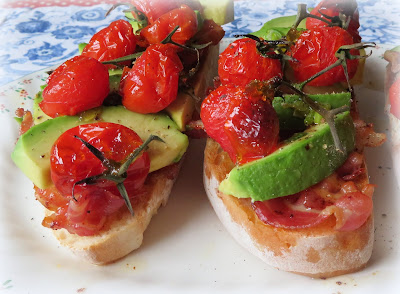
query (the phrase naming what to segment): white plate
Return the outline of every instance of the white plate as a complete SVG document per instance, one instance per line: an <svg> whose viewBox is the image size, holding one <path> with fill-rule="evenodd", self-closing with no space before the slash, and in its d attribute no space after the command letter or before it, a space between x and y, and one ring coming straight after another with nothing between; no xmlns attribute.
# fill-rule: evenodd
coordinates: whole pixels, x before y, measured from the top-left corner
<svg viewBox="0 0 400 294"><path fill-rule="evenodd" d="M2 129L0 140L1 155L0 185L2 193L0 199L0 293L111 293L189 293L259 291L271 293L378 293L400 293L399 215L400 201L392 164L389 144L367 151L367 160L372 183L377 184L375 196L376 238L373 255L366 269L358 273L325 280L315 280L276 270L264 264L236 244L223 228L213 211L203 190L202 177L202 161L204 141L192 141L181 175L174 188L169 203L154 218L145 234L144 243L140 249L119 261L107 266L94 266L83 262L58 245L50 231L40 226L43 213L41 205L33 198L32 185L12 163L10 156L18 134L18 126L12 118L14 110L22 103L27 108L45 77L43 72L33 74L0 88L0 122ZM383 83L385 62L381 57L385 47L376 50L367 63L364 86L356 89L363 118L374 123L378 131L387 132L388 124L384 109Z"/></svg>

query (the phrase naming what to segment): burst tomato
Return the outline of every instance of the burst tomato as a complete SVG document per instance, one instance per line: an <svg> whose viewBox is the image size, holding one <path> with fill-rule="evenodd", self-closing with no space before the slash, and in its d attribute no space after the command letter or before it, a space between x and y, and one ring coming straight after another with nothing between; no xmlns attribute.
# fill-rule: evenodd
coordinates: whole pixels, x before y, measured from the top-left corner
<svg viewBox="0 0 400 294"><path fill-rule="evenodd" d="M109 91L109 76L107 68L97 60L93 58L85 56L77 56L60 65L48 78L46 87L43 91L43 99L39 105L43 112L52 117L67 115L74 115L80 112L96 107L101 106Z"/></svg>
<svg viewBox="0 0 400 294"><path fill-rule="evenodd" d="M111 60L128 55L135 53L136 43L136 38L133 32L132 25L131 27L130 23L124 20L118 20L113 22L107 27L103 29L94 35L84 49L82 55L91 57L96 59L100 61L106 61ZM126 65L130 64L129 60Z"/></svg>
<svg viewBox="0 0 400 294"><path fill-rule="evenodd" d="M165 39L173 30L176 26L180 26L179 27L172 37L173 41L180 44L184 44L196 34L197 30L197 17L195 13L191 8L186 5L182 5L181 7L164 14L160 17L152 24L142 29L140 33L142 37L146 39L149 44L155 44L159 43Z"/></svg>
<svg viewBox="0 0 400 294"><path fill-rule="evenodd" d="M202 104L201 111L201 117L206 131L208 135L220 144L223 149L227 152L234 163L244 163L267 155L276 149L279 132L279 121L277 115L269 101L264 101L264 97L249 92L243 87L237 87L230 85L222 85L208 95Z"/></svg>
<svg viewBox="0 0 400 294"><path fill-rule="evenodd" d="M399 119L400 119L400 77L398 77L392 85L389 90L389 96L390 106L391 104L390 112Z"/></svg>
<svg viewBox="0 0 400 294"><path fill-rule="evenodd" d="M156 113L163 109L176 99L178 90L179 74L183 67L181 62L176 52L175 46L170 44L156 44L148 47L141 57L139 57L132 68L127 74L123 82L123 91L122 89L123 98L122 103L128 109L135 112L144 113Z"/></svg>
<svg viewBox="0 0 400 294"><path fill-rule="evenodd" d="M299 82L304 81L336 62L338 60L335 56L336 51L343 45L350 45L354 43L350 33L339 27L323 27L303 32L291 49L290 55L296 60L289 62L294 72L295 77ZM339 65L308 83L308 85L315 86L328 86L340 82L345 82L346 78L344 73L343 66ZM348 74L350 79L354 76L357 70L358 63L357 59L347 61ZM356 55L358 50L351 50L351 54Z"/></svg>
<svg viewBox="0 0 400 294"><path fill-rule="evenodd" d="M328 20L330 20L326 17L338 17L340 13L351 17L349 25L347 30L353 37L355 43L361 42L361 38L358 32L358 28L360 27L359 20L359 15L356 1L352 0L322 0L310 13ZM325 27L329 25L321 20L309 17L306 21L306 28L310 30L320 27Z"/></svg>
<svg viewBox="0 0 400 294"><path fill-rule="evenodd" d="M186 4L194 10L202 11L202 7L199 1L195 0L167 0L169 1L161 0L132 0L131 3L140 11L145 14L148 20L149 24L153 24L156 20L164 14L176 8L180 7L181 4Z"/></svg>
<svg viewBox="0 0 400 294"><path fill-rule="evenodd" d="M103 225L107 216L123 206L124 202L114 182L106 180L99 180L92 184L75 185L74 194L77 201L72 199L72 190L75 182L103 173L106 169L102 162L79 140L73 136L78 136L92 145L102 152L107 159L118 162L122 162L137 148L143 143L140 137L132 130L121 125L103 122L99 123L78 126L67 131L60 136L52 147L50 160L51 164L51 178L56 188L48 190L37 189L37 193L46 207L54 211L53 215L45 220L46 225L55 229L65 228L71 232L81 235L91 235L97 232ZM129 195L132 199L143 185L149 171L150 164L149 155L145 152L132 163L127 172L127 179L123 182Z"/></svg>
<svg viewBox="0 0 400 294"><path fill-rule="evenodd" d="M263 55L257 50L257 43L254 39L244 38L243 39L239 39L230 44L225 51L220 54L218 65L218 73L222 84L234 84L240 86L245 86L253 80L265 81L277 76L282 78L282 72L280 60L270 58Z"/></svg>

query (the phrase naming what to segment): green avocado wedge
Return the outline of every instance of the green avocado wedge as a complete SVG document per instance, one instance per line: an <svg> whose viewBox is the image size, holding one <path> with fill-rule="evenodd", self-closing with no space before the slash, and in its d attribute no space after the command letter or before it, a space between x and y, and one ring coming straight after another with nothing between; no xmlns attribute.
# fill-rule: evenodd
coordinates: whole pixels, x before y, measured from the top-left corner
<svg viewBox="0 0 400 294"><path fill-rule="evenodd" d="M329 126L325 123L308 128L303 134L296 134L294 138L288 140L275 152L265 157L240 166L236 166L220 184L219 189L222 193L234 196L240 198L250 198L255 201L262 201L270 199L294 194L307 188L319 182L331 174L344 163L349 153L354 150L355 142L355 131L352 119L348 111L338 115L335 122L340 139L346 152L339 152L335 147Z"/></svg>
<svg viewBox="0 0 400 294"><path fill-rule="evenodd" d="M280 130L292 130L301 131L305 129L306 125L319 124L322 117L308 106L298 95L285 95L282 97L275 97L272 103L272 105L279 118ZM311 99L319 103L325 108L330 109L338 108L344 106L350 107L351 103L351 96L350 92L343 92L341 93L322 94L308 95Z"/></svg>
<svg viewBox="0 0 400 294"><path fill-rule="evenodd" d="M63 116L47 120L33 127L20 137L11 156L14 162L33 183L38 187L42 189L49 187L52 183L50 175L50 154L52 146L58 137L67 130L79 125L104 121L123 125L132 129L140 136L143 141L147 139L150 135L158 135L165 143L154 141L149 145L148 151L150 158L150 172L157 170L180 160L188 146L188 137L180 132L177 126L167 115L163 114L144 115L132 112L121 106L113 106L111 107L104 107L94 110L80 116Z"/></svg>

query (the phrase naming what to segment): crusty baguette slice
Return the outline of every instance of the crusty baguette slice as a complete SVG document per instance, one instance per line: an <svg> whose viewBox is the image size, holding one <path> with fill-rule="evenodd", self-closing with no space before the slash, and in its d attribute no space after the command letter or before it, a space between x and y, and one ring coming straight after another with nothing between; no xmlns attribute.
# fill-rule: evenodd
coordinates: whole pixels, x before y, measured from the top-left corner
<svg viewBox="0 0 400 294"><path fill-rule="evenodd" d="M212 205L222 223L238 243L268 264L282 270L318 278L326 278L357 271L365 266L371 256L374 237L374 231L373 216L371 215L364 225L355 231L347 232L339 232L334 229L335 221L333 216L317 227L305 229L291 229L275 228L260 221L251 206L249 199L241 199L221 193L218 189L220 183L234 166L228 156L215 141L208 139L205 151L204 168L204 183L207 194ZM357 178L358 185L368 184L368 177L366 172Z"/></svg>
<svg viewBox="0 0 400 294"><path fill-rule="evenodd" d="M54 234L61 245L69 248L74 253L84 259L94 264L105 264L121 258L125 256L135 249L139 248L143 240L143 234L147 227L151 219L157 212L160 206L166 204L182 164L183 157L179 163L171 165L150 174L146 180L145 185L146 195L140 197L140 203L132 203L135 214L133 218L125 207L122 208L120 213L109 219L101 232L98 235L82 237L71 233L64 229L54 231ZM219 45L211 46L203 59L199 70L196 74L193 84L194 88L194 94L202 98L206 93L207 88L213 84L213 78L217 72L217 57L219 53Z"/></svg>
<svg viewBox="0 0 400 294"><path fill-rule="evenodd" d="M140 196L140 201L132 203L135 214L133 217L124 206L119 213L108 220L104 228L99 234L92 236L79 236L75 234L70 234L66 229L57 230L53 231L60 244L70 249L73 253L86 260L94 264L105 264L116 260L127 255L132 251L140 247L143 240L143 234L147 227L151 219L157 212L161 205L165 206L167 202L174 183L178 175L182 160L179 164L174 164L157 171L150 174L146 180L144 189L146 193Z"/></svg>

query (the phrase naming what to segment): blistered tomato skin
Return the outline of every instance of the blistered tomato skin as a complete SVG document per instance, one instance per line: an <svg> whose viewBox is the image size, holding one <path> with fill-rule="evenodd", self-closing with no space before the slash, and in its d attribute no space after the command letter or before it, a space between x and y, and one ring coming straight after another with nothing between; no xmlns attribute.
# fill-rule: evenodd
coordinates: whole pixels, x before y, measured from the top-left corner
<svg viewBox="0 0 400 294"><path fill-rule="evenodd" d="M106 61L111 60L135 53L136 43L136 38L133 32L132 26L127 21L123 20L118 20L113 22L107 27L103 29L94 35L84 49L82 55L91 57L96 59L99 61ZM130 62L128 60L127 64L128 66Z"/></svg>
<svg viewBox="0 0 400 294"><path fill-rule="evenodd" d="M180 26L179 27L172 37L173 41L180 44L184 44L196 34L198 26L197 17L195 13L191 8L186 5L182 5L182 6L167 13L158 18L153 24L148 26L141 30L140 35L146 39L149 44L156 44L161 42L173 31L176 26Z"/></svg>
<svg viewBox="0 0 400 294"><path fill-rule="evenodd" d="M232 84L240 86L245 86L253 80L265 81L275 77L282 77L281 62L277 59L273 59L262 55L256 48L256 41L248 38L244 38L235 41L229 45L225 51L220 54L218 64L218 73L222 84Z"/></svg>
<svg viewBox="0 0 400 294"><path fill-rule="evenodd" d="M122 89L123 98L122 102L125 107L132 111L145 114L148 113L155 113L161 111L177 98L179 75L183 66L176 52L176 46L169 44L156 44L148 47L141 57L139 57L130 71L126 75L123 82L123 91Z"/></svg>
<svg viewBox="0 0 400 294"><path fill-rule="evenodd" d="M140 11L146 15L149 24L153 24L156 20L164 14L174 9L179 8L182 4L186 4L194 10L202 11L203 10L202 6L199 1L195 0L184 0L186 1L178 0L167 0L169 1L161 0L132 0L131 3Z"/></svg>
<svg viewBox="0 0 400 294"><path fill-rule="evenodd" d="M74 137L76 135L88 142L102 152L107 159L119 162L123 161L137 148L143 143L140 137L132 130L124 126L111 123L97 123L95 124L82 125L69 130L61 135L55 143L51 151L51 178L56 188L49 190L35 191L41 195L41 202L46 204L45 206L56 213L44 220L46 224L54 229L65 228L72 233L76 233L80 235L91 235L96 233L102 226L107 216L118 210L124 205L124 201L119 192L115 183L107 180L100 180L92 184L75 185L74 196L78 201L72 200L72 190L75 182L103 173L106 169L102 162L96 157L91 152L81 141ZM127 177L124 183L129 197L133 198L143 185L149 171L150 165L149 155L145 152L131 164L127 172Z"/></svg>
<svg viewBox="0 0 400 294"><path fill-rule="evenodd" d="M234 163L242 164L267 155L274 151L277 145L279 132L279 121L277 115L272 106L268 101L264 101L263 97L254 94L250 94L244 87L237 87L230 85L222 85L208 95L202 104L201 111L201 119L208 135L220 144L223 149L227 152Z"/></svg>
<svg viewBox="0 0 400 294"><path fill-rule="evenodd" d="M67 115L75 115L83 111L96 107L101 106L109 91L109 76L107 68L97 60L93 58L85 56L77 56L60 65L49 77L47 81L47 85L42 94L43 98L39 105L43 112L53 118L58 116Z"/></svg>
<svg viewBox="0 0 400 294"><path fill-rule="evenodd" d="M389 96L390 106L391 104L390 112L399 119L400 119L400 78L397 78L390 88L389 91Z"/></svg>
<svg viewBox="0 0 400 294"><path fill-rule="evenodd" d="M294 72L295 77L298 82L304 81L336 62L338 60L335 56L336 51L343 45L350 45L354 43L350 34L346 31L339 27L323 27L303 32L292 48L289 54L296 60L289 62ZM340 82L346 82L346 78L344 72L343 67L340 65L333 68L327 72L308 83L311 86L328 86ZM350 79L354 76L357 70L358 63L357 59L347 61L348 74ZM351 50L351 54L358 55L358 50Z"/></svg>
<svg viewBox="0 0 400 294"><path fill-rule="evenodd" d="M361 38L358 32L358 28L360 27L359 20L359 14L356 1L342 0L323 0L309 13L326 19L330 21L327 17L338 17L340 13L344 14L351 17L349 25L347 31L351 34L353 38L355 43L361 42ZM310 30L311 29L315 29L321 27L325 27L329 25L321 20L309 17L306 21L306 28Z"/></svg>
<svg viewBox="0 0 400 294"><path fill-rule="evenodd" d="M132 0L131 3L140 11L145 14L150 24L154 23L160 16L168 12L169 11L178 7L177 1L175 0L166 1L160 0Z"/></svg>

